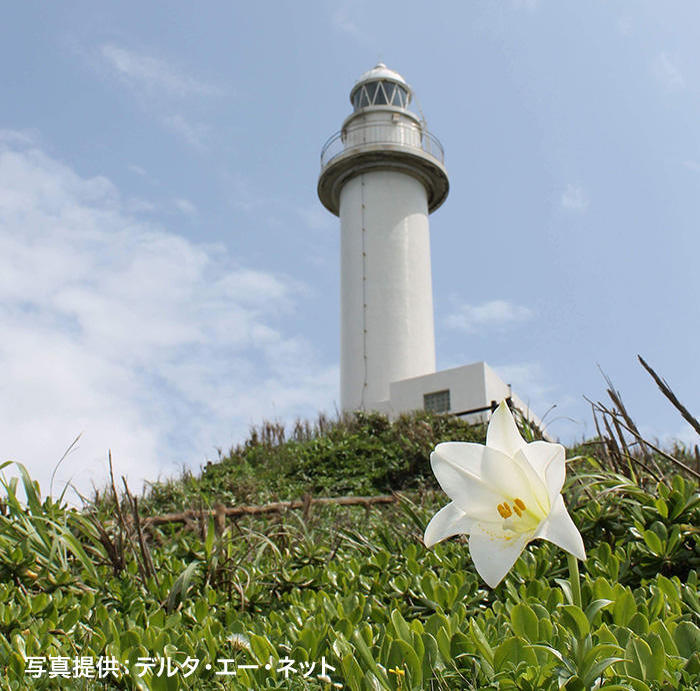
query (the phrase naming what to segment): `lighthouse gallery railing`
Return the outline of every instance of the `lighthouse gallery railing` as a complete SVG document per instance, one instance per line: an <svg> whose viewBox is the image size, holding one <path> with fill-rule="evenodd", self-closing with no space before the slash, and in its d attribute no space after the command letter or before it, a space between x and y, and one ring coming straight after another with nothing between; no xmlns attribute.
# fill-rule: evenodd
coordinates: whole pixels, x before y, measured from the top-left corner
<svg viewBox="0 0 700 691"><path fill-rule="evenodd" d="M444 151L439 139L423 128L402 123L368 123L360 126L347 128L331 135L324 145L321 152L321 169L325 168L333 159L345 152L370 144L382 144L404 146L408 148L418 148L444 164Z"/></svg>

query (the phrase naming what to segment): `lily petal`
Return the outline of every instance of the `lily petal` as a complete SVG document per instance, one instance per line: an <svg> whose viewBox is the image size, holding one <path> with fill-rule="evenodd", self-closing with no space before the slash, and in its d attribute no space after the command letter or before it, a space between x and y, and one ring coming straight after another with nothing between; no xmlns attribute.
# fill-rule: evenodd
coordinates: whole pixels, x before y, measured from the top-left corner
<svg viewBox="0 0 700 691"><path fill-rule="evenodd" d="M528 475L519 462L515 462L513 458L487 446L484 451L481 469L481 476L484 482L495 489L501 497L512 500L518 497L529 506L534 506L538 495L547 494L543 484L533 470ZM498 520L497 504L492 506L492 513L481 520ZM549 507L545 506L542 513L546 513ZM464 507L466 511L472 514L468 507ZM539 492L534 488L539 484ZM526 465L527 461L523 459Z"/></svg>
<svg viewBox="0 0 700 691"><path fill-rule="evenodd" d="M492 588L499 584L517 560L532 535L530 534L517 535L509 539L494 538L482 532L472 532L469 541L470 552L475 568L484 581Z"/></svg>
<svg viewBox="0 0 700 691"><path fill-rule="evenodd" d="M442 442L435 446L434 453L435 453L452 462L458 464L466 470L477 476L480 476L480 468L484 445L468 442Z"/></svg>
<svg viewBox="0 0 700 691"><path fill-rule="evenodd" d="M475 520L469 517L453 502L444 507L435 514L425 529L424 540L426 547L431 547L438 542L446 538L462 533L469 533L475 524Z"/></svg>
<svg viewBox="0 0 700 691"><path fill-rule="evenodd" d="M515 455L517 451L523 449L526 445L517 428L512 414L505 401L502 401L493 413L490 419L487 431L486 446L493 448L511 457Z"/></svg>
<svg viewBox="0 0 700 691"><path fill-rule="evenodd" d="M551 501L545 479L532 465L522 449L512 457L512 461L517 465L526 477L533 495L539 505L541 512L546 515L549 511L551 505Z"/></svg>
<svg viewBox="0 0 700 691"><path fill-rule="evenodd" d="M562 496L558 495L553 504L549 516L544 520L535 533L534 538L543 538L553 543L581 560L586 560L585 549L581 535L572 520L565 506Z"/></svg>
<svg viewBox="0 0 700 691"><path fill-rule="evenodd" d="M433 472L444 492L458 505L461 510L471 516L488 520L498 516L497 505L504 500L498 489L481 479L482 457L489 451L482 445L467 443L439 444L431 454L430 461Z"/></svg>
<svg viewBox="0 0 700 691"><path fill-rule="evenodd" d="M565 450L562 445L543 441L536 441L528 444L523 452L532 466L544 481L547 487L550 503L554 503L556 495L560 493L564 482L566 472L565 461Z"/></svg>

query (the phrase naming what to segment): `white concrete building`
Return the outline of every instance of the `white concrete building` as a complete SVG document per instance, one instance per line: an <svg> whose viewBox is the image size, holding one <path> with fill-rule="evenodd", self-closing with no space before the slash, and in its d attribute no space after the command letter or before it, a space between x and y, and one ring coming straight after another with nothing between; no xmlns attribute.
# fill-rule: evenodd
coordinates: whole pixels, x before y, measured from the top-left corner
<svg viewBox="0 0 700 691"><path fill-rule="evenodd" d="M408 109L413 92L402 76L380 63L360 77L349 94L354 111L345 119L339 132L331 136L322 149L318 195L325 207L340 218L341 234L341 383L341 410L378 410L393 415L419 408L464 415L475 420L482 419L497 401L509 397L524 411L521 402L484 362L436 372L434 327L428 215L444 202L450 190L441 143L427 130L425 122Z"/></svg>

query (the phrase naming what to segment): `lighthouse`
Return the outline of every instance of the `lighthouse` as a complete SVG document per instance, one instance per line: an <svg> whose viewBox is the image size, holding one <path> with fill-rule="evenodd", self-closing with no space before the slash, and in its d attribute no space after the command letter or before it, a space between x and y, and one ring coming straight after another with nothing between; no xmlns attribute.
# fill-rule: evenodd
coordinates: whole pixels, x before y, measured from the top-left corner
<svg viewBox="0 0 700 691"><path fill-rule="evenodd" d="M380 63L360 77L349 93L353 111L344 121L339 132L329 138L322 150L318 194L325 207L340 218L341 248L340 398L342 410L384 409L390 398L390 383L435 372L435 344L430 255L429 215L445 201L449 187L442 146L418 116L408 109L414 93L401 75Z"/></svg>
<svg viewBox="0 0 700 691"><path fill-rule="evenodd" d="M340 257L341 322L340 327L340 395L342 411L375 410L392 416L416 409L455 414L473 422L484 422L500 400L505 399L535 426L542 427L539 420L484 361L436 372L436 363L430 252L429 215L444 202L450 190L442 145L427 129L425 121L409 109L414 93L404 78L381 62L360 77L349 92L352 110L336 133L322 147L318 194L323 205L340 219L341 246Z"/></svg>

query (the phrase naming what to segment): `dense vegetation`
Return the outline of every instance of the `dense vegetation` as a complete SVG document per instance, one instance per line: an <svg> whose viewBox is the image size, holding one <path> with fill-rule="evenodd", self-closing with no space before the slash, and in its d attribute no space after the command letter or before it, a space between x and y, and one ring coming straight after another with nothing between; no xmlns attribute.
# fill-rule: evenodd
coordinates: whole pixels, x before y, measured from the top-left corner
<svg viewBox="0 0 700 691"><path fill-rule="evenodd" d="M547 542L532 542L503 583L490 591L473 571L465 538L455 538L427 551L421 540L425 524L447 500L434 483L427 458L435 443L449 438L484 442L484 430L449 417L420 414L390 423L379 415L362 415L333 423L321 418L315 426L299 423L287 439L278 424L252 431L249 440L194 476L152 485L140 499L110 487L80 512L41 495L22 466L5 464L5 473L20 476L5 481L0 524L0 688L213 689L543 689L697 689L700 685L699 571L700 567L700 502L695 475L646 447L627 448L605 436L571 452L565 499L584 540L589 558L581 566L580 594L562 551ZM393 505L365 507L305 504L305 509L229 519L223 532L208 509L219 504L236 506L309 496L372 495L400 492ZM196 508L201 518L188 524L148 525L147 516ZM678 448L672 454L690 466L695 462L690 453ZM110 670L109 662L125 665L120 672ZM28 500L19 502L20 482Z"/></svg>

